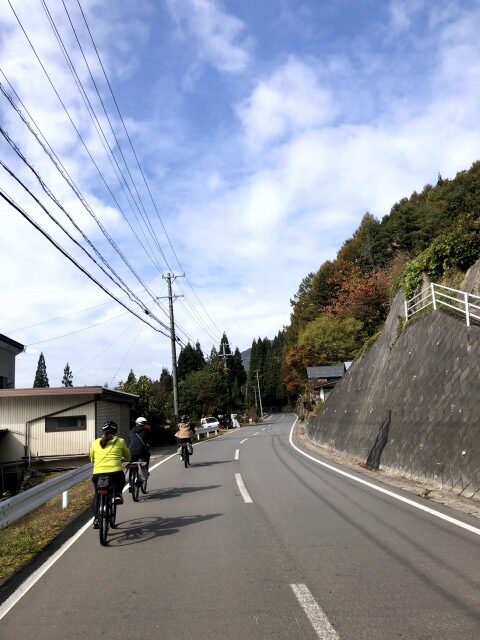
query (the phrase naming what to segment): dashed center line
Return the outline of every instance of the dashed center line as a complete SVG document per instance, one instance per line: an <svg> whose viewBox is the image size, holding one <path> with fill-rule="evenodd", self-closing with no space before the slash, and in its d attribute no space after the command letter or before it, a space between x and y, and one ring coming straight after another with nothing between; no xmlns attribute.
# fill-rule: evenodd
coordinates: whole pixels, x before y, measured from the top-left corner
<svg viewBox="0 0 480 640"><path fill-rule="evenodd" d="M248 440L249 438L248 437L244 439L239 443L242 444Z"/></svg>
<svg viewBox="0 0 480 640"><path fill-rule="evenodd" d="M239 449L236 449L235 454L235 458L233 459L238 460L239 460Z"/></svg>
<svg viewBox="0 0 480 640"><path fill-rule="evenodd" d="M252 435L255 436L259 434L259 431L257 431L257 432Z"/></svg>
<svg viewBox="0 0 480 640"><path fill-rule="evenodd" d="M240 492L246 504L247 503L253 503L253 501L250 496L244 484L241 474L237 473L234 475Z"/></svg>
<svg viewBox="0 0 480 640"><path fill-rule="evenodd" d="M322 640L339 640L339 637L329 621L326 615L316 601L308 588L305 584L290 584L291 587L317 635Z"/></svg>
<svg viewBox="0 0 480 640"><path fill-rule="evenodd" d="M265 427L261 430L264 431L265 431L267 427Z"/></svg>

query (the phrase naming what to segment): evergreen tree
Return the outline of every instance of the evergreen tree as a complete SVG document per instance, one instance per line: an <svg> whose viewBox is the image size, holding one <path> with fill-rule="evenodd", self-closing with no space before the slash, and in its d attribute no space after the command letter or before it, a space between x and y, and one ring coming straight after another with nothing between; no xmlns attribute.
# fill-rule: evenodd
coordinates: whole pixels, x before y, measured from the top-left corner
<svg viewBox="0 0 480 640"><path fill-rule="evenodd" d="M191 373L200 370L204 366L203 354L201 351L199 343L197 342L202 357L201 361L197 348L193 348L189 342L180 352L178 362L177 371L179 380L183 380Z"/></svg>
<svg viewBox="0 0 480 640"><path fill-rule="evenodd" d="M65 366L63 374L62 385L65 387L73 387L73 374L70 367L68 361Z"/></svg>
<svg viewBox="0 0 480 640"><path fill-rule="evenodd" d="M195 351L198 365L198 370L202 369L205 365L206 363L205 358L200 344L197 340L195 347Z"/></svg>
<svg viewBox="0 0 480 640"><path fill-rule="evenodd" d="M49 384L46 367L45 359L42 351L38 361L36 373L33 385L33 388L48 388Z"/></svg>

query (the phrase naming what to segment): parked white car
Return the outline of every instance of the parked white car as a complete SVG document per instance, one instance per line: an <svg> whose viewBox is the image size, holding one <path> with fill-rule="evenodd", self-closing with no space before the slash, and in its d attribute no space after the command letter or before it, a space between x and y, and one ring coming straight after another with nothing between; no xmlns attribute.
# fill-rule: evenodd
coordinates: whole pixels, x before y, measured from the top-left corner
<svg viewBox="0 0 480 640"><path fill-rule="evenodd" d="M209 417L201 418L201 427L206 427L218 429L220 428L220 424L217 418L211 416Z"/></svg>

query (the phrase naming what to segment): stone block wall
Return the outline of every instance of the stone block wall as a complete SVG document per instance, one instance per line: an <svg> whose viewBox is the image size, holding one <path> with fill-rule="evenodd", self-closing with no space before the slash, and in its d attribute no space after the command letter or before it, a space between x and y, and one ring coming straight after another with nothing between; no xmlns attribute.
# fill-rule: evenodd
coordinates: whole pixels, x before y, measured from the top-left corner
<svg viewBox="0 0 480 640"><path fill-rule="evenodd" d="M389 411L391 418L387 442L381 454L380 466L389 468L406 477L433 481L459 494L480 497L480 326L467 327L464 319L439 311L432 311L411 320L403 328L403 296L399 293L395 299L385 326L377 341L349 370L330 396L323 411L307 424L307 435L313 440L334 450L344 452L365 463Z"/></svg>

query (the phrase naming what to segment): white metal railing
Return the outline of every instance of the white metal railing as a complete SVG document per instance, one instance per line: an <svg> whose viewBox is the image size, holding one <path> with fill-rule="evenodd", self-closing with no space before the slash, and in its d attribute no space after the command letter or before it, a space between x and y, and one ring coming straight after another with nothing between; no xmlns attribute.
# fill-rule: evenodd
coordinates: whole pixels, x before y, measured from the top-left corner
<svg viewBox="0 0 480 640"><path fill-rule="evenodd" d="M72 487L89 478L92 473L92 464L89 463L76 469L64 473L60 476L54 478L5 500L0 502L0 529L4 528L58 495L62 494L62 508L68 507L68 490Z"/></svg>
<svg viewBox="0 0 480 640"><path fill-rule="evenodd" d="M429 287L423 290L409 300L405 302L405 319L407 320L414 315L422 310L431 306L434 310L447 308L459 313L465 317L467 326L470 326L472 319L480 321L480 296L434 283L432 283Z"/></svg>
<svg viewBox="0 0 480 640"><path fill-rule="evenodd" d="M213 427L205 426L206 427L195 428L195 434L197 437L198 442L200 439L200 435L205 433L208 439L210 437L210 433L214 432L216 436L218 433L218 427L214 426Z"/></svg>

